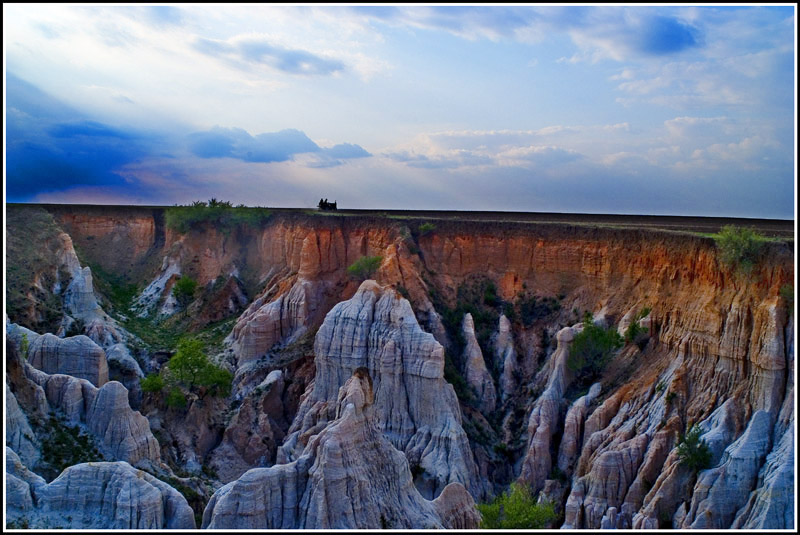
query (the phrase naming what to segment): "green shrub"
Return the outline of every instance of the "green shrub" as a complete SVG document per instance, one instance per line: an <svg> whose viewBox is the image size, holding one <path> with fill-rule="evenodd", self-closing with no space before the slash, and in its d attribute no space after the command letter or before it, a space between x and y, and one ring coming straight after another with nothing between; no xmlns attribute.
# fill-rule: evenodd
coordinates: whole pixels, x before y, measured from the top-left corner
<svg viewBox="0 0 800 535"><path fill-rule="evenodd" d="M538 504L527 486L517 483L512 483L509 491L502 494L490 503L476 505L482 517L480 529L545 529L556 517L553 504Z"/></svg>
<svg viewBox="0 0 800 535"><path fill-rule="evenodd" d="M494 307L498 305L499 299L496 292L496 286L492 281L488 281L485 287L483 296L483 300L484 304L490 307Z"/></svg>
<svg viewBox="0 0 800 535"><path fill-rule="evenodd" d="M433 224L429 222L425 222L419 226L419 229L420 235L424 236L425 235L435 230L436 226Z"/></svg>
<svg viewBox="0 0 800 535"><path fill-rule="evenodd" d="M410 466L410 471L412 475L412 478L415 479L419 476L423 474L426 470L419 464L416 463Z"/></svg>
<svg viewBox="0 0 800 535"><path fill-rule="evenodd" d="M762 247L765 238L753 229L728 225L723 227L715 237L716 244L722 261L729 266L745 273L750 273L753 267L757 264Z"/></svg>
<svg viewBox="0 0 800 535"><path fill-rule="evenodd" d="M39 433L42 439L41 444L42 460L39 468L46 479L50 480L56 477L67 467L86 462L104 461L104 458L92 436L87 434L79 426L73 426L59 418L51 415Z"/></svg>
<svg viewBox="0 0 800 535"><path fill-rule="evenodd" d="M701 428L695 424L686 435L680 437L677 448L677 453L681 464L696 472L710 467L712 457L712 453L705 441L700 439L702 432Z"/></svg>
<svg viewBox="0 0 800 535"><path fill-rule="evenodd" d="M361 280L372 278L382 262L382 256L365 257L359 259L347 268L348 273L355 278Z"/></svg>
<svg viewBox="0 0 800 535"><path fill-rule="evenodd" d="M29 341L26 333L22 333L20 348L20 352L23 358L27 361L29 346Z"/></svg>
<svg viewBox="0 0 800 535"><path fill-rule="evenodd" d="M210 388L212 395L226 397L230 394L233 378L233 374L227 369L209 364L209 368L200 378L199 384Z"/></svg>
<svg viewBox="0 0 800 535"><path fill-rule="evenodd" d="M166 402L169 407L176 408L181 408L185 407L187 403L186 396L183 392L179 387L176 386L171 388L167 397Z"/></svg>
<svg viewBox="0 0 800 535"><path fill-rule="evenodd" d="M173 286L172 292L181 308L185 309L192 301L197 287L197 281L186 275L184 275L178 279Z"/></svg>
<svg viewBox="0 0 800 535"><path fill-rule="evenodd" d="M447 351L445 354L444 379L453 386L456 395L460 402L469 405L475 405L476 401L474 393L454 364Z"/></svg>
<svg viewBox="0 0 800 535"><path fill-rule="evenodd" d="M575 336L570 346L569 355L567 362L569 369L576 373L580 383L590 383L600 376L604 367L616 350L623 345L622 338L614 328L604 329L592 323L590 314L584 318L582 331Z"/></svg>
<svg viewBox="0 0 800 535"><path fill-rule="evenodd" d="M140 380L140 384L142 391L147 392L159 392L163 390L165 386L164 378L159 374L157 373L153 373Z"/></svg>
<svg viewBox="0 0 800 535"><path fill-rule="evenodd" d="M647 332L645 328L639 325L639 321L647 316L651 310L648 306L639 311L632 319L625 332L625 343L639 343Z"/></svg>
<svg viewBox="0 0 800 535"><path fill-rule="evenodd" d="M567 474L562 471L559 467L554 465L551 470L549 477L549 479L557 480L562 483L565 483L569 481Z"/></svg>
<svg viewBox="0 0 800 535"><path fill-rule="evenodd" d="M178 341L176 353L168 362L160 374L150 374L140 382L143 391L150 392L168 391L166 401L168 407L184 407L186 403L186 395L185 390L195 391L200 387L206 387L209 394L224 397L230 394L233 377L231 372L210 362L203 350L203 342L197 339L183 338Z"/></svg>
<svg viewBox="0 0 800 535"><path fill-rule="evenodd" d="M226 234L239 225L248 225L252 227L257 227L267 221L271 215L268 209L257 207L246 207L242 204L234 208L229 201L220 201L213 198L207 202L196 201L191 206L176 206L165 209L165 221L168 227L184 234L205 223L211 224Z"/></svg>
<svg viewBox="0 0 800 535"><path fill-rule="evenodd" d="M178 341L176 354L170 359L167 365L171 376L191 390L199 386L210 387L214 393L225 396L229 394L233 377L230 372L211 363L203 350L203 342L197 339L185 338Z"/></svg>

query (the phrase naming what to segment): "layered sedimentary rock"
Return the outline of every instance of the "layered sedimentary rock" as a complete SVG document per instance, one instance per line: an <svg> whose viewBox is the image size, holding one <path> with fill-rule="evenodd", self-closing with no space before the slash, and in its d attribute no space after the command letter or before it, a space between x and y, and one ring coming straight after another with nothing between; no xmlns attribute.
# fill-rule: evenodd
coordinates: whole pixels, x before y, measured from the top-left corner
<svg viewBox="0 0 800 535"><path fill-rule="evenodd" d="M289 344L305 333L309 321L320 301L323 288L320 284L305 280L301 280L294 284L289 292L281 295L272 301L266 302L262 299L257 300L239 317L229 339L239 366L263 356L278 343Z"/></svg>
<svg viewBox="0 0 800 535"><path fill-rule="evenodd" d="M785 344L788 362L787 391L784 402L775 424L772 442L773 447L760 471L755 489L751 494L746 505L739 510L731 527L747 529L793 529L795 517L794 493L795 465L794 439L796 430L794 408L794 322L791 316L785 330Z"/></svg>
<svg viewBox="0 0 800 535"><path fill-rule="evenodd" d="M570 407L564 420L563 434L559 449L557 464L560 471L566 474L571 474L583 443L583 427L589 407L601 392L601 383L595 383L591 387L588 393L575 401Z"/></svg>
<svg viewBox="0 0 800 535"><path fill-rule="evenodd" d="M462 324L462 333L465 343L465 348L462 358L464 370L464 376L467 383L475 392L481 409L487 413L494 412L496 404L496 390L491 375L487 369L480 346L476 338L473 317L468 312L464 317Z"/></svg>
<svg viewBox="0 0 800 535"><path fill-rule="evenodd" d="M519 370L511 323L504 314L500 316L498 324L498 332L494 339L495 361L495 366L502 370L499 383L500 391L502 400L506 400L510 394L514 391L517 386Z"/></svg>
<svg viewBox="0 0 800 535"><path fill-rule="evenodd" d="M720 466L700 472L692 497L691 504L681 527L699 529L718 529L730 527L737 512L746 502L755 485L759 470L771 445L772 422L768 413L762 410L755 413L744 433L724 451Z"/></svg>
<svg viewBox="0 0 800 535"><path fill-rule="evenodd" d="M374 529L380 528L417 529L461 526L474 528L476 519L472 499L457 482L448 487L438 502L425 500L414 486L405 456L391 445L377 425L372 380L365 368L360 368L339 390L332 403L336 417L318 433L312 436L300 457L291 463L250 470L237 480L224 486L213 495L203 515L203 527L214 529Z"/></svg>
<svg viewBox="0 0 800 535"><path fill-rule="evenodd" d="M64 271L69 275L70 280L65 289L59 282L54 289L54 293L61 294L65 313L59 334L63 335L73 329L75 323L78 323L80 329L91 339L103 348L107 348L115 344L123 342L131 335L121 328L100 306L94 292L93 277L90 267L81 267L73 247L71 238L64 233L64 247L59 256L59 272Z"/></svg>
<svg viewBox="0 0 800 535"><path fill-rule="evenodd" d="M106 350L106 357L109 368L109 379L118 381L123 384L128 391L130 405L138 407L142 395L140 381L144 376L139 363L135 360L126 346L122 343L113 345Z"/></svg>
<svg viewBox="0 0 800 535"><path fill-rule="evenodd" d="M567 360L569 352L569 345L576 333L583 329L581 324L575 327L566 327L558 332L557 336L558 344L556 351L549 360L550 372L546 389L536 401L529 417L527 426L529 439L519 478L530 485L537 491L541 489L553 466L553 460L550 453L552 438L560 426L561 408L564 393L571 379L571 374L567 367Z"/></svg>
<svg viewBox="0 0 800 535"><path fill-rule="evenodd" d="M86 380L62 374L48 375L27 365L26 372L27 377L44 390L49 407L59 409L71 424L83 423L97 440L102 451L108 458L126 461L133 465L139 462L160 463L158 443L150 430L148 421L137 411L133 411L128 404L128 393L122 384L115 381L106 382L99 390Z"/></svg>
<svg viewBox="0 0 800 535"><path fill-rule="evenodd" d="M147 317L151 315L166 292L168 284L181 274L181 271L179 259L172 257L164 257L160 272L153 280L149 282L142 292L135 299L132 306L132 310L140 317ZM174 312L174 306L170 306L160 312L165 315Z"/></svg>
<svg viewBox="0 0 800 535"><path fill-rule="evenodd" d="M160 463L160 457L158 443L151 431L147 420L137 411L133 411L128 404L128 393L122 383L111 381L98 390L86 413L86 424L89 429L99 440L103 449L110 458L125 461L133 465L145 459L155 463Z"/></svg>
<svg viewBox="0 0 800 535"><path fill-rule="evenodd" d="M60 476L47 485L43 479L29 471L11 449L6 448L6 481L10 490L7 495L7 521L37 529L195 529L194 514L186 500L178 491L147 473L132 467L126 462L103 462L78 464L65 469Z"/></svg>
<svg viewBox="0 0 800 535"><path fill-rule="evenodd" d="M24 464L29 465L35 464L41 456L39 451L40 445L31 427L27 417L20 407L15 396L7 384L5 396L6 423L5 427L6 445L18 453Z"/></svg>
<svg viewBox="0 0 800 535"><path fill-rule="evenodd" d="M444 355L442 346L429 334L421 330L408 302L391 289L381 287L373 281L365 281L352 299L338 304L329 312L317 334L314 345L316 376L313 388L302 404L289 431L289 435L278 455L278 462L296 459L311 436L321 430L334 416L338 391L357 367L367 367L375 385L375 416L379 427L393 445L405 453L410 463L423 469L416 482L424 496L434 498L450 482L462 482L475 497L483 495L483 485L476 476L477 471L466 436L461 426L461 414L453 388L443 379Z"/></svg>
<svg viewBox="0 0 800 535"><path fill-rule="evenodd" d="M298 279L325 283L331 289L317 311L322 315L331 302L352 296L355 284L346 282L345 268L361 256L384 255L378 279L408 294L419 322L446 344L446 332L427 298L436 295L450 307L456 303L459 285L479 275L495 282L500 298L512 302L524 290L542 296L559 296L560 311L534 327L512 325L519 355L516 369L504 367L514 361L495 355L495 369L503 367L498 383L507 416L532 409L540 419L543 408L525 395L547 383L534 376L540 363L552 353L546 339L575 321L570 311L603 310L621 332L639 310L650 306L649 343L641 351L629 344L607 368L600 396L588 405L562 403L553 427L530 428L531 439L540 429L548 438L549 455L565 452L572 481L561 482L569 494L568 527L680 527L689 518L695 479L675 453L678 437L697 422L714 454L714 468L719 468L723 451L739 438L755 413L762 409L770 415L774 429L771 448L731 525L762 528L795 526L783 498L793 486L792 451L786 447L794 421L783 408L793 403L790 336L794 331L779 289L793 280L794 262L790 249L780 242L765 245L758 263L747 277L721 263L713 240L674 233L594 228L584 226L436 221L436 232L399 238L404 225L414 229L414 223L353 217L331 218L277 214L259 229L237 228L228 236L210 228L197 228L183 235L168 229L156 257L173 254L180 273L190 274L203 285L238 268L248 288L276 287L265 302L286 296ZM328 397L314 401L288 438L286 458L297 458L312 436L322 431L335 413ZM241 429L265 429L245 410ZM541 465L533 485L542 486L553 476ZM35 394L14 392L24 410ZM430 476L426 470L415 480L422 487ZM408 448L404 448L415 474L419 472ZM541 463L526 449L529 466ZM269 369L247 385L256 388ZM318 381L330 380L326 365ZM517 437L507 433L509 448ZM518 421L526 413L504 421Z"/></svg>
<svg viewBox="0 0 800 535"><path fill-rule="evenodd" d="M795 473L794 430L792 425L780 436L780 440L777 445L767 457L766 461L759 474L756 490L752 492L745 506L740 509L731 527L735 529L752 529L756 530L771 529L792 529L794 522L794 483Z"/></svg>
<svg viewBox="0 0 800 535"><path fill-rule="evenodd" d="M30 346L29 353L29 361L32 366L48 374L63 374L88 380L98 388L108 381L108 365L105 352L87 336L82 335L66 338L61 338L47 333L37 338Z"/></svg>
<svg viewBox="0 0 800 535"><path fill-rule="evenodd" d="M268 466L274 463L277 447L282 443L289 424L285 419L283 401L285 385L283 374L280 370L274 370L244 399L239 409L225 430L222 441L219 446L214 449L208 462L217 473L221 481L226 483L239 477L250 468L257 466Z"/></svg>

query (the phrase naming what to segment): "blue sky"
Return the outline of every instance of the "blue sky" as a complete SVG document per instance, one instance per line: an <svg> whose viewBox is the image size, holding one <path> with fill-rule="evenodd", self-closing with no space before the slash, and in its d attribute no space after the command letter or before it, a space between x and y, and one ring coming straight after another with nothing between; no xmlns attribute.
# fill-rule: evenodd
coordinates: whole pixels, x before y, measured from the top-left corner
<svg viewBox="0 0 800 535"><path fill-rule="evenodd" d="M6 199L10 202L68 202L172 205L215 197L249 205L312 207L322 197L338 200L340 207L575 212L793 218L795 202L795 8L791 6L721 8L685 6L628 7L430 6L81 6L4 4L6 123Z"/></svg>

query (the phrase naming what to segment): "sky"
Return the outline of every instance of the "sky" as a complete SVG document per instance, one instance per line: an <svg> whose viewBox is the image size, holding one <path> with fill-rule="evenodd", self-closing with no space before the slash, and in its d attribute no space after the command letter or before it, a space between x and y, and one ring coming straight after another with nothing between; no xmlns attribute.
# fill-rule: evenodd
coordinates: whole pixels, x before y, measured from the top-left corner
<svg viewBox="0 0 800 535"><path fill-rule="evenodd" d="M251 206L314 207L322 197L338 201L339 208L426 209L715 216L793 219L795 210L796 144L796 15L794 6L457 6L170 5L88 6L3 4L6 202L174 205L215 198Z"/></svg>

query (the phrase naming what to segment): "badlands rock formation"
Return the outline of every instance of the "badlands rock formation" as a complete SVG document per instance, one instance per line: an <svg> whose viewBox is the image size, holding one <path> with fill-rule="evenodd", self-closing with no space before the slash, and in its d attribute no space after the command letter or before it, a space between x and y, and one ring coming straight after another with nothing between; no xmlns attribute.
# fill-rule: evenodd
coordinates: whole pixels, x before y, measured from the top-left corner
<svg viewBox="0 0 800 535"><path fill-rule="evenodd" d="M437 497L448 483L460 482L476 497L484 494L466 436L461 426L461 414L453 388L443 380L444 355L442 346L420 328L409 303L391 289L380 287L375 281L364 281L352 299L338 304L328 314L317 334L314 346L316 375L313 389L301 405L279 454L279 461L297 458L311 436L321 430L334 417L339 389L357 368L365 367L374 381L376 424L395 447L406 454L409 463L422 469L418 484L423 495L430 498Z"/></svg>
<svg viewBox="0 0 800 535"><path fill-rule="evenodd" d="M322 298L321 294L322 286L311 281L301 280L292 286L291 290L272 301L266 302L265 296L257 300L240 316L231 334L231 343L239 366L263 356L278 343L288 344L296 340L307 331L308 323Z"/></svg>
<svg viewBox="0 0 800 535"><path fill-rule="evenodd" d="M467 496L483 502L518 479L542 491L541 500L554 500L566 528L794 528L794 326L784 290L794 280L794 257L786 243L769 242L749 276L722 264L712 239L678 233L572 225L437 219L434 232L420 232L420 220L364 216L324 217L281 211L259 226L243 225L225 232L203 223L183 234L165 225L163 208L51 207L53 232L41 243L53 258L34 272L11 320L30 328L55 322L52 333L82 332L103 351L109 366L104 385L98 365L38 370L22 360L7 361L7 443L31 470L37 470L38 426L55 409L81 427L103 439L105 452L142 463L164 462L197 475L180 481L197 492L189 501L199 514L214 487L224 484L206 510L205 526L337 526L402 526L472 527L476 519ZM184 411L157 405L157 398L142 398L151 426L165 436L160 458L154 455L145 425L129 407L138 403L137 380L169 359L171 347L145 347L120 327L126 315L144 315L131 325L155 321L153 327L182 324L170 295L171 283L182 274L197 279L200 291L182 323L208 340L228 339L214 359L237 373L231 397L197 396ZM564 363L575 324L587 310L621 332L645 307L652 310L640 323L649 336L619 350L593 388L579 393ZM676 453L680 437L695 424L713 455L709 466L695 474ZM20 327L7 330L9 340L44 368L44 356L32 350L64 344ZM144 289L134 310L124 310L97 291L110 288L106 273ZM373 403L349 413L338 393L358 397L349 380L360 366L373 378ZM362 256L382 256L375 283L356 284L346 268ZM495 284L497 304L460 302L476 279ZM39 510L33 492L16 482L6 511ZM476 322L485 333L486 317L499 319L489 348L474 343ZM522 302L535 297L553 307L545 316L522 316ZM394 478L356 470L355 463L372 462L375 450L386 458L372 463ZM386 491L379 505L362 496L374 483ZM101 268L93 273L78 262L72 242L84 259ZM206 322L226 320L229 333L206 328ZM478 307L470 319L454 316L468 305ZM456 391L442 378L446 359L456 365L447 368ZM10 228L9 237L26 236L27 228ZM198 483L204 468L211 487ZM462 322L466 353L458 342ZM125 384L131 406L122 402ZM28 488L42 484L27 476ZM343 489L338 481L359 481Z"/></svg>
<svg viewBox="0 0 800 535"><path fill-rule="evenodd" d="M548 477L554 462L550 454L552 437L557 432L561 416L561 407L564 393L570 379L571 374L567 367L568 348L576 333L582 329L582 324L575 327L566 327L557 334L558 348L550 360L551 370L546 388L535 404L528 420L528 433L529 439L526 456L523 460L520 479L533 487L535 491L539 491Z"/></svg>
<svg viewBox="0 0 800 535"><path fill-rule="evenodd" d="M480 401L480 409L486 413L490 413L495 410L496 402L496 390L491 375L487 369L481 349L476 338L473 319L471 314L467 313L464 317L462 324L462 332L465 342L465 347L463 357L464 376L468 385L475 391L477 397Z"/></svg>
<svg viewBox="0 0 800 535"><path fill-rule="evenodd" d="M517 386L517 374L519 374L518 357L514 344L512 328L512 324L503 313L499 319L498 331L494 340L495 356L495 366L502 370L499 384L501 394L501 398L504 402Z"/></svg>
<svg viewBox="0 0 800 535"><path fill-rule="evenodd" d="M354 374L339 390L333 405L335 417L317 433L311 436L303 452L296 461L268 468L252 469L236 481L226 485L214 494L203 515L203 527L214 529L408 529L476 527L478 519L471 497L459 483L449 484L436 501L424 500L414 486L405 456L388 441L377 425L373 382L366 368L357 368Z"/></svg>
<svg viewBox="0 0 800 535"><path fill-rule="evenodd" d="M148 421L137 411L132 410L128 402L128 393L123 385L115 381L106 382L99 389L85 379L63 374L48 374L36 369L29 363L22 360L14 346L8 345L6 359L7 367L15 372L8 375L7 393L25 395L27 410L42 419L54 408L71 424L82 424L97 440L98 446L107 458L127 462L131 464L144 463L149 466L157 466L160 462L158 443L150 430ZM28 463L33 460L27 450L24 438L29 431L21 415L12 410L7 415L7 425L13 430L19 430L7 435L6 443L20 453ZM44 335L39 339L45 339L53 335ZM18 405L14 396L14 401L9 406ZM21 432L23 439L19 438Z"/></svg>
<svg viewBox="0 0 800 535"><path fill-rule="evenodd" d="M48 374L63 374L85 379L99 388L108 381L108 365L105 352L87 336L81 335L68 338L61 338L47 333L37 338L30 346L29 353L29 361L32 366Z"/></svg>
<svg viewBox="0 0 800 535"><path fill-rule="evenodd" d="M7 519L12 525L37 529L195 529L194 515L185 498L173 488L147 473L136 469L125 462L103 462L79 464L68 468L50 484L26 468L11 448L6 448Z"/></svg>

